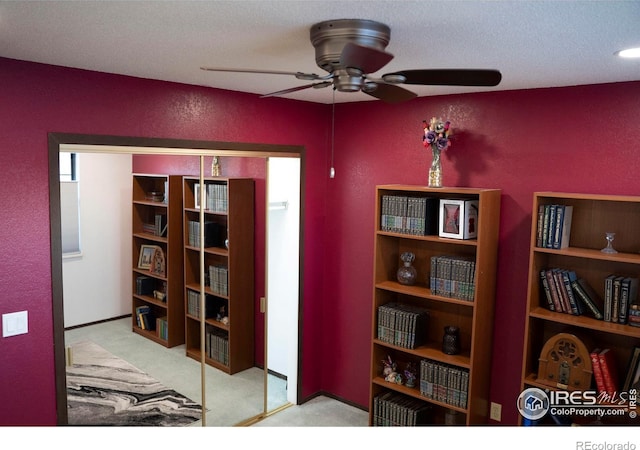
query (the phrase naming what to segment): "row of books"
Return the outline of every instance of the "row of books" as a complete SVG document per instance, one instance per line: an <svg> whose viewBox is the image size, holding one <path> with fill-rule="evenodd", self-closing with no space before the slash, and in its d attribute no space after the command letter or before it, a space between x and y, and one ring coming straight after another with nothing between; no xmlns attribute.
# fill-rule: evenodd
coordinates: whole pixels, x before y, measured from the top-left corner
<svg viewBox="0 0 640 450"><path fill-rule="evenodd" d="M149 296L153 295L153 292L155 288L155 279L147 276L140 275L136 277L135 284L135 291L136 295L142 295Z"/></svg>
<svg viewBox="0 0 640 450"><path fill-rule="evenodd" d="M156 236L165 237L167 230L167 218L166 214L155 214L153 223L143 223L143 232Z"/></svg>
<svg viewBox="0 0 640 450"><path fill-rule="evenodd" d="M621 355L616 356L611 349L607 348L602 349L596 348L590 352L593 376L600 400L614 402L619 401L622 393L628 393L635 388L636 393L640 387L640 347L637 346L632 349L626 365L626 371L620 372L617 360Z"/></svg>
<svg viewBox="0 0 640 450"><path fill-rule="evenodd" d="M475 258L471 257L456 255L452 256L444 255L442 256L431 256L430 279L430 286L432 294L453 298L469 301L473 301L475 293Z"/></svg>
<svg viewBox="0 0 640 450"><path fill-rule="evenodd" d="M640 327L640 305L638 305L638 293L639 279L635 277L628 277L612 274L605 278L603 313L603 321L624 324Z"/></svg>
<svg viewBox="0 0 640 450"><path fill-rule="evenodd" d="M377 335L379 340L400 347L412 349L423 344L426 339L429 313L426 309L407 304L392 302L378 307L377 328Z"/></svg>
<svg viewBox="0 0 640 450"><path fill-rule="evenodd" d="M157 334L160 339L167 340L168 338L168 328L167 317L165 316L156 319L156 330Z"/></svg>
<svg viewBox="0 0 640 450"><path fill-rule="evenodd" d="M597 348L590 352L590 356L592 365L592 371L598 393L602 395L604 392L608 396L604 397L608 399L613 399L616 394L619 393L619 387L617 370L615 360L611 349L607 348L603 349Z"/></svg>
<svg viewBox="0 0 640 450"><path fill-rule="evenodd" d="M571 227L573 215L573 206L567 205L550 204L548 205L539 205L537 221L536 246L543 248L562 249L569 247Z"/></svg>
<svg viewBox="0 0 640 450"><path fill-rule="evenodd" d="M438 235L438 221L439 199L435 197L414 197L395 195L383 195L381 198L381 218L380 229L383 231L393 232L411 235Z"/></svg>
<svg viewBox="0 0 640 450"><path fill-rule="evenodd" d="M187 290L187 303L186 307L187 309L187 314L194 317L200 317L201 306L200 305L200 293L192 290Z"/></svg>
<svg viewBox="0 0 640 450"><path fill-rule="evenodd" d="M466 408L468 396L469 374L469 370L432 360L423 359L420 363L420 394L428 398L457 407Z"/></svg>
<svg viewBox="0 0 640 450"><path fill-rule="evenodd" d="M223 299L209 295L205 295L205 318L216 318L216 320L220 320L226 315L227 305L227 301ZM199 292L188 289L187 292L187 314L194 317L200 317L201 305Z"/></svg>
<svg viewBox="0 0 640 450"><path fill-rule="evenodd" d="M203 204L206 210L213 212L226 213L228 208L228 189L226 184L205 183L204 198ZM200 203L198 200L200 193L200 187L199 183L194 183L194 192L196 200L195 205L196 209L200 207Z"/></svg>
<svg viewBox="0 0 640 450"><path fill-rule="evenodd" d="M223 227L219 223L211 221L204 222L204 247L223 247L224 245ZM188 221L188 246L200 247L200 238L201 234L200 229L200 221Z"/></svg>
<svg viewBox="0 0 640 450"><path fill-rule="evenodd" d="M373 403L372 426L416 426L425 425L431 422L430 417L432 409L431 405L412 397L391 391L387 391L373 398Z"/></svg>
<svg viewBox="0 0 640 450"><path fill-rule="evenodd" d="M205 334L205 348L206 356L224 365L229 365L229 346L228 335L223 331L213 327L207 326Z"/></svg>
<svg viewBox="0 0 640 450"><path fill-rule="evenodd" d="M228 268L225 266L210 265L208 269L209 275L209 284L210 288L214 294L224 296L228 296Z"/></svg>
<svg viewBox="0 0 640 450"><path fill-rule="evenodd" d="M149 305L144 305L135 308L136 322L138 327L144 330L155 330L155 322L153 318L153 314Z"/></svg>
<svg viewBox="0 0 640 450"><path fill-rule="evenodd" d="M587 281L577 276L575 271L558 268L540 270L540 276L542 288L548 310L575 315L588 314L598 320L636 326L640 326L640 306L638 302L638 294L639 278L620 276L612 274L605 279L604 286L604 300L592 287Z"/></svg>
<svg viewBox="0 0 640 450"><path fill-rule="evenodd" d="M603 317L602 310L602 302L599 296L589 284L583 279L578 277L575 271L557 268L545 269L540 271L540 277L543 291L548 309L552 311L576 315L581 315L586 313L601 321Z"/></svg>

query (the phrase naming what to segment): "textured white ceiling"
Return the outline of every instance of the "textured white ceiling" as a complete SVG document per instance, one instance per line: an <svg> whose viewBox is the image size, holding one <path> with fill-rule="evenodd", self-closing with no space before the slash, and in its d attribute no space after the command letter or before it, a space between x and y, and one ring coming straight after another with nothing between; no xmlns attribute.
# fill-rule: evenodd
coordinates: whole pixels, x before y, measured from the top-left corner
<svg viewBox="0 0 640 450"><path fill-rule="evenodd" d="M315 65L314 49L309 40L309 28L318 21L347 18L371 19L385 23L391 27L391 39L387 49L395 58L374 76L405 69L456 68L499 69L503 76L501 85L491 88L405 86L421 96L480 91L522 89L640 80L640 60L623 60L614 56L615 51L631 46L640 46L640 1L597 0L587 1L496 1L405 1L309 0L269 1L86 1L0 1L0 56L9 58L260 94L264 94L309 83L290 76L204 72L202 66L325 73ZM290 98L323 103L332 102L331 89L307 89L286 95ZM336 102L376 100L362 93L336 93Z"/></svg>

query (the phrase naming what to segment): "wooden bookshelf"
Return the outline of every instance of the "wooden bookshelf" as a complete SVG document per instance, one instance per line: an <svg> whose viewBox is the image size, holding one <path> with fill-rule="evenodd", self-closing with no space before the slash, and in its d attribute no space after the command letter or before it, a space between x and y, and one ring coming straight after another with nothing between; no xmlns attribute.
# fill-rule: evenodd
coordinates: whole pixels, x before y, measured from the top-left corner
<svg viewBox="0 0 640 450"><path fill-rule="evenodd" d="M233 374L254 366L254 179L209 177L205 181L205 194L202 204L204 208L205 237L203 246L205 277L204 285L205 301L205 362L227 373ZM201 325L200 234L200 197L198 177L184 176L183 181L183 217L184 237L182 243L184 250L184 285L186 328L186 355L201 361Z"/></svg>
<svg viewBox="0 0 640 450"><path fill-rule="evenodd" d="M402 394L402 399L413 402L420 408L424 405L429 406L428 424L486 424L489 414L489 397L496 271L501 191L496 189L450 188L433 188L403 185L383 185L376 188L374 271L370 399L370 425L377 425L378 398L395 393ZM439 237L437 228L434 234L424 236L386 230L381 224L383 196L434 197L440 199L478 200L477 237L472 239L456 239ZM414 348L396 345L380 339L378 333L379 307L396 302L426 309L429 314L425 341ZM445 255L465 256L475 264L473 297L467 300L436 294L430 285L431 258ZM423 361L434 363L451 370L455 377L468 376L468 385L466 389L466 402L451 398L436 398L421 391L421 365ZM418 369L415 387L399 384L384 380L382 362L388 355L397 363L400 374L410 362ZM413 285L402 285L397 280L397 270L402 263L399 256L404 252L415 253L414 265L417 270L417 282ZM457 326L460 331L461 352L453 355L445 354L442 349L444 327L450 325ZM436 222L439 207L436 207Z"/></svg>
<svg viewBox="0 0 640 450"><path fill-rule="evenodd" d="M183 265L182 252L182 176L151 174L133 174L132 209L132 243L133 284L132 295L132 328L134 332L167 347L173 347L184 343ZM139 267L141 251L145 248L161 248L164 258L164 272ZM149 311L146 325L140 322L136 312L142 307Z"/></svg>
<svg viewBox="0 0 640 450"><path fill-rule="evenodd" d="M640 345L640 328L596 319L586 312L580 315L550 310L540 277L540 271L557 268L575 271L577 276L585 280L603 300L605 293L604 279L611 273L638 277L640 272L640 234L640 197L607 195L595 195L578 193L535 192L533 198L528 284L522 372L522 390L535 387L547 392L566 388L550 386L547 380L538 378L539 361L545 342L559 333L567 333L575 336L585 344L589 352L596 348L611 348L616 364L618 386L623 386L629 360L634 348ZM543 205L573 205L573 213L569 247L560 250L538 246L538 213ZM603 417L596 422L597 417L575 418L577 424L601 423L615 425L632 424L628 416L622 417ZM608 254L600 251L606 246L605 232L616 232L613 247L620 253ZM553 423L549 417L543 417L541 423ZM592 383L586 390L597 388L592 377ZM567 386L566 391L575 389Z"/></svg>

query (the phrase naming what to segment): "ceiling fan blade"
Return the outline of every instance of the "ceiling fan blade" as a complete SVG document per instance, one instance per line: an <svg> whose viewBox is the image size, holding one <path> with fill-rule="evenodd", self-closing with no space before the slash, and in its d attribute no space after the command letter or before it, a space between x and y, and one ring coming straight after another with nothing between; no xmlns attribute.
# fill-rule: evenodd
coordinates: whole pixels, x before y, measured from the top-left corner
<svg viewBox="0 0 640 450"><path fill-rule="evenodd" d="M260 98L264 98L269 97L282 95L310 88L320 88L328 86L333 83L330 81L323 81L318 83L314 83L287 89L278 91L266 94L260 96Z"/></svg>
<svg viewBox="0 0 640 450"><path fill-rule="evenodd" d="M205 71L224 72L244 73L263 74L287 75L294 76L299 79L306 80L314 80L324 78L316 74L310 73L281 71L269 70L248 69L226 68L202 67L200 69Z"/></svg>
<svg viewBox="0 0 640 450"><path fill-rule="evenodd" d="M383 75L382 80L388 77L399 76L405 77L404 84L425 85L443 85L466 86L495 86L500 83L502 76L500 72L496 70L474 69L426 69L422 70L406 70Z"/></svg>
<svg viewBox="0 0 640 450"><path fill-rule="evenodd" d="M392 60L394 56L392 54L376 49L349 42L345 44L340 57L340 64L344 67L351 67L359 69L365 74L376 72Z"/></svg>
<svg viewBox="0 0 640 450"><path fill-rule="evenodd" d="M376 89L370 91L363 89L362 92L379 99L387 103L398 103L410 100L418 96L417 94L402 87L396 85L383 83L376 83Z"/></svg>

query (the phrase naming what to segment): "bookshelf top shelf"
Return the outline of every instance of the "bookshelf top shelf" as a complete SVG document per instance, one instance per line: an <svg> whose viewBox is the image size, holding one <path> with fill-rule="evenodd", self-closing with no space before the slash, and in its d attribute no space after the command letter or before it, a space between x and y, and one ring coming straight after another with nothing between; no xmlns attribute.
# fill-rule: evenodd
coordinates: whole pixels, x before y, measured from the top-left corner
<svg viewBox="0 0 640 450"><path fill-rule="evenodd" d="M414 192L421 192L437 194L444 194L448 195L452 194L463 195L477 195L484 192L501 192L501 189L479 188L451 187L433 188L427 186L396 184L389 184L387 185L379 185L376 187L380 190L407 191Z"/></svg>
<svg viewBox="0 0 640 450"><path fill-rule="evenodd" d="M571 199L593 201L604 201L609 202L613 201L620 202L632 202L636 203L640 202L640 196L611 195L601 194L568 193L547 191L549 192L535 192L534 195L540 198L565 199Z"/></svg>

